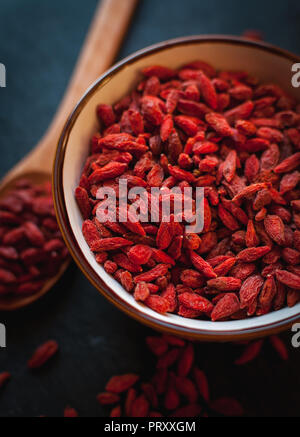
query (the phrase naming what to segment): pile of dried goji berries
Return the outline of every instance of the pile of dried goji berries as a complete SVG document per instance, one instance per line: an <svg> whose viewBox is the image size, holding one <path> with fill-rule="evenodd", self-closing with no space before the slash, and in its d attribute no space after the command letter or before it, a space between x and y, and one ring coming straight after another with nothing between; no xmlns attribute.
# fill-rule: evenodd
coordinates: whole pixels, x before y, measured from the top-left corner
<svg viewBox="0 0 300 437"><path fill-rule="evenodd" d="M287 305L292 306L300 300L300 191L298 186L300 179L300 106L276 84L261 84L245 72L218 71L203 61L195 61L175 71L164 66L151 66L143 69L144 78L133 92L114 105L101 104L96 108L102 129L92 137L91 153L86 162L75 195L84 218L83 233L98 262L124 286L139 301L161 313L173 313L190 318L204 317L213 320L239 319L255 315L262 315ZM170 222L153 223L133 222L129 217L126 223L97 220L96 211L101 201L96 198L98 189L103 186L117 189L119 179L126 179L129 187L140 186L149 190L153 187L173 188L204 187L204 228L200 234L185 233L185 223Z"/></svg>
<svg viewBox="0 0 300 437"><path fill-rule="evenodd" d="M149 382L142 382L137 374L130 373L122 375L113 376L106 385L106 391L97 395L97 400L101 405L113 407L110 414L111 417L161 417L165 416L180 417L205 417L209 414L217 415L238 416L243 415L243 409L238 401L230 397L223 397L211 402L209 386L205 373L196 366L194 348L193 344L182 339L167 334L162 336L150 336L146 338L147 345L156 358L155 373ZM55 340L48 340L36 349L27 364L29 369L36 370L43 366L58 352L59 346ZM0 390L12 376L9 372L1 372L0 377ZM78 413L74 408L67 406L64 411L64 417L77 417Z"/></svg>
<svg viewBox="0 0 300 437"><path fill-rule="evenodd" d="M197 343L192 343L181 338L165 334L146 337L146 343L156 360L152 365L154 373L148 381L142 380L140 375L130 373L112 376L106 385L105 391L97 395L98 402L105 407L110 407L110 417L161 417L165 416L178 417L203 417L219 415L232 416L238 416L243 415L243 408L237 400L227 396L211 401L209 384L205 373L196 364ZM268 338L251 341L241 341L235 345L243 347L243 351L235 361L236 365L241 366L254 360L260 353L265 341L269 340L271 344L282 360L287 360L289 355L286 345L279 336L274 335ZM58 343L54 340L48 340L36 349L27 363L29 370L35 371L46 365L57 353L59 349ZM0 391L12 377L10 372L2 371L0 375ZM64 417L77 417L78 413L73 407L65 406Z"/></svg>
<svg viewBox="0 0 300 437"><path fill-rule="evenodd" d="M209 414L219 414L229 416L238 416L243 415L243 409L238 401L227 396L211 402L209 386L205 373L195 365L194 348L193 344L182 339L168 335L162 336L151 336L146 338L147 345L156 358L156 370L150 382L141 382L138 375L131 373L112 377L105 386L106 391L99 394L97 398L100 404L110 406L117 404L110 412L110 417L161 417L165 416L180 417L205 417Z"/></svg>
<svg viewBox="0 0 300 437"><path fill-rule="evenodd" d="M0 200L0 295L10 295L14 293L20 295L32 294L40 291L47 279L56 275L68 254L67 250L63 242L56 220L51 192L51 183L36 185L27 180L21 180L15 184L15 188Z"/></svg>

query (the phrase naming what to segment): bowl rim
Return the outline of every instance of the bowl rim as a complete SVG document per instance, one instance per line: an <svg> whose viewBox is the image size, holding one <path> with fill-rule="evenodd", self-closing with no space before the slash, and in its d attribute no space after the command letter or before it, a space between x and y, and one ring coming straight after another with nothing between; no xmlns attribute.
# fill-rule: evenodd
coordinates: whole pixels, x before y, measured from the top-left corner
<svg viewBox="0 0 300 437"><path fill-rule="evenodd" d="M137 60L161 50L186 44L207 43L226 43L251 47L269 52L295 62L300 62L300 57L288 51L267 43L254 41L245 38L223 35L195 35L186 37L175 38L152 45L135 52L114 65L95 80L85 92L68 117L59 138L56 150L52 175L52 181L54 204L59 226L66 244L73 258L80 269L98 291L117 307L131 317L140 322L155 329L193 339L212 341L222 341L248 339L273 334L287 328L300 319L300 308L298 314L287 317L282 320L267 323L259 327L253 327L237 330L214 331L214 330L205 331L201 329L187 328L170 321L157 320L154 316L148 315L138 310L125 301L109 286L105 282L91 266L85 257L75 237L70 224L65 202L63 184L63 170L65 154L65 148L72 128L79 114L92 95L112 77L125 67L133 63Z"/></svg>

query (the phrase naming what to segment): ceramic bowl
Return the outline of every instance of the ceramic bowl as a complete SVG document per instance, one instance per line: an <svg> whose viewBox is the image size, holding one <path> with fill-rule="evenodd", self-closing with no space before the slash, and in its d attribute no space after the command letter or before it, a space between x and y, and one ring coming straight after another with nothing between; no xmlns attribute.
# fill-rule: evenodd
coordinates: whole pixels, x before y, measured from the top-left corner
<svg viewBox="0 0 300 437"><path fill-rule="evenodd" d="M96 81L86 92L76 106L67 121L59 139L54 166L53 181L55 202L59 223L67 245L77 264L91 282L103 295L124 312L141 322L159 330L194 339L212 341L230 341L267 335L287 328L299 318L300 304L261 316L242 320L215 322L184 318L173 314L162 315L135 301L133 297L97 263L81 232L82 218L74 197L74 191L78 183L82 168L89 151L89 142L91 137L97 130L98 125L95 108L100 102L112 104L132 90L141 77L140 72L143 67L155 64L159 64L175 68L194 60L200 59L208 62L218 69L233 70L245 70L257 77L263 82L275 82L300 101L300 88L293 88L291 84L291 68L293 63L300 62L300 57L270 45L233 37L219 36L194 36L167 41L141 50L121 61L101 76Z"/></svg>

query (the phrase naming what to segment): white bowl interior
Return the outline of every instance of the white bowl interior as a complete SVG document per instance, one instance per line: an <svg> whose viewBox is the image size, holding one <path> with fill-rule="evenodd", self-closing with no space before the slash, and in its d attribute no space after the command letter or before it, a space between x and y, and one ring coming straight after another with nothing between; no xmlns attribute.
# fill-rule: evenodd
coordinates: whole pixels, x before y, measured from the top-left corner
<svg viewBox="0 0 300 437"><path fill-rule="evenodd" d="M176 315L161 315L135 301L133 297L96 262L94 256L90 251L81 232L82 218L74 198L74 191L78 183L82 168L89 151L89 141L93 133L95 133L98 125L95 110L97 103L115 103L133 88L140 76L140 71L143 67L153 64L160 64L175 68L185 63L199 59L207 61L218 69L239 70L245 70L256 76L263 82L273 82L278 84L300 101L300 88L292 88L291 83L291 68L292 62L281 56L262 49L225 42L188 42L183 45L168 47L142 57L135 61L124 66L116 73L99 85L97 90L86 102L71 130L67 143L63 168L63 184L66 207L72 230L86 259L94 270L108 286L115 290L121 299L139 311L159 321L171 323L179 327L195 329L207 333L212 332L220 334L225 331L233 333L242 330L249 331L262 329L275 322L281 322L300 313L300 304L290 308L284 308L278 311L262 316L241 320L221 322L214 322L183 318Z"/></svg>

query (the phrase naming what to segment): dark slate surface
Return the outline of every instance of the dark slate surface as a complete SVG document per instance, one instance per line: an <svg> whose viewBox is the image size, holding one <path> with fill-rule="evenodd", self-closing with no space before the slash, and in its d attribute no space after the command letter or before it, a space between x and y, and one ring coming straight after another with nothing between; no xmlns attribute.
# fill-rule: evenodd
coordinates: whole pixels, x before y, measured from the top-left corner
<svg viewBox="0 0 300 437"><path fill-rule="evenodd" d="M12 371L13 379L0 394L0 416L36 416L42 414L53 416L61 415L66 404L74 406L83 416L108 414L95 402L95 395L100 391L111 374L137 370L144 375L151 373L151 360L145 359L146 352L143 339L149 331L120 312L98 294L81 273L72 265L57 286L43 299L29 308L13 314L0 314L0 321L7 325L7 350L0 349L0 370ZM7 67L7 89L0 89L0 175L4 175L6 171L35 145L49 124L66 86L96 5L96 0L44 0L2 0L0 18L0 61ZM213 0L207 2L196 0L142 0L120 54L121 58L140 48L167 38L192 34L224 33L237 35L246 29L253 28L261 30L268 41L295 52L300 53L300 3L296 1L253 0L249 2ZM299 416L299 378L300 350L289 347L291 357L288 363L282 363L267 342L261 355L255 362L240 368L231 364L241 348L233 345L201 344L197 349L200 366L207 371L213 396L232 395L241 400L249 415L264 416ZM35 374L26 371L26 362L35 347L48 338L57 338L61 349L60 353L46 368ZM291 333L285 333L284 338L290 343Z"/></svg>

